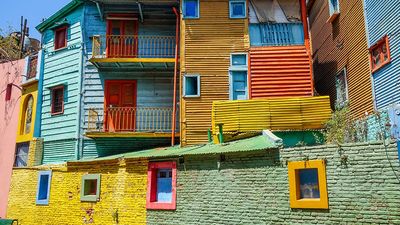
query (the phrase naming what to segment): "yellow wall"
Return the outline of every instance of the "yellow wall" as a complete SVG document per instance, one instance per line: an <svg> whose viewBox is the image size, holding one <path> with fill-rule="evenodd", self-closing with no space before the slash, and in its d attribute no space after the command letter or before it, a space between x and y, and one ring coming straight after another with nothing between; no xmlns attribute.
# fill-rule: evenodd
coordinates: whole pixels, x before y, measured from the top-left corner
<svg viewBox="0 0 400 225"><path fill-rule="evenodd" d="M21 225L29 225L46 224L50 225L77 224L89 224L90 217L94 220L92 224L117 224L113 218L118 209L119 224L146 224L146 200L147 178L147 161L138 161L128 162L124 161L95 162L87 163L83 165L68 165L68 169L65 165L50 168L45 166L16 169L13 170L12 180L7 213L7 218L13 218L18 219ZM89 173L101 173L101 178L100 201L95 203L81 202L80 199L81 179L83 175ZM36 206L36 194L38 175L38 171L53 169L50 193L49 206ZM93 210L92 214L89 212Z"/></svg>
<svg viewBox="0 0 400 225"><path fill-rule="evenodd" d="M22 95L20 101L20 105L19 120L17 132L17 140L16 138L17 143L26 142L31 141L33 136L35 119L36 113L37 100L38 88L38 83L36 82L34 83L23 87ZM24 134L24 130L23 130L25 126L23 123L24 123L24 115L26 107L26 103L27 99L32 94L33 98L32 119L30 132L28 134Z"/></svg>

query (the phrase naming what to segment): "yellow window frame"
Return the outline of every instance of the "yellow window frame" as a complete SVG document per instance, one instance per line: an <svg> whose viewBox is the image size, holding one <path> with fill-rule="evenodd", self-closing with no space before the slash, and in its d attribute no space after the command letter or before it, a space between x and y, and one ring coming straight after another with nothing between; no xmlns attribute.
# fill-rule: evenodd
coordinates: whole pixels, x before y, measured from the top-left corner
<svg viewBox="0 0 400 225"><path fill-rule="evenodd" d="M327 188L326 173L326 169L325 160L310 160L308 161L300 161L288 162L288 171L289 185L290 203L290 207L293 208L320 209L329 209ZM298 174L298 170L303 169L318 169L318 182L320 194L320 198L316 199L306 198L300 199L300 189L299 185L300 181Z"/></svg>

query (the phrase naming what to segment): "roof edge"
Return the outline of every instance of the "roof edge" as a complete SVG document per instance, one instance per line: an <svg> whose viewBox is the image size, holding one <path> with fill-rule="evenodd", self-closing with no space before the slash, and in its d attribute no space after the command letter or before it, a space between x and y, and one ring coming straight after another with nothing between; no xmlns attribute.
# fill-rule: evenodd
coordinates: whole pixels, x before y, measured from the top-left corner
<svg viewBox="0 0 400 225"><path fill-rule="evenodd" d="M54 14L35 27L40 33L41 33L52 25L52 23L56 22L59 18L64 16L70 12L75 9L79 6L83 4L83 0L72 0L72 1L59 10Z"/></svg>

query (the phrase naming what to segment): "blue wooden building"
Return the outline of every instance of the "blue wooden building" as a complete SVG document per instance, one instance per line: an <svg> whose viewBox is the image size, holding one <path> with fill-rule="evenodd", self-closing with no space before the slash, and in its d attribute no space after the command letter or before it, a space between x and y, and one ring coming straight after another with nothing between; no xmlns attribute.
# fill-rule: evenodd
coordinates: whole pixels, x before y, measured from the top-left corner
<svg viewBox="0 0 400 225"><path fill-rule="evenodd" d="M176 37L177 15L175 10L180 6L176 1L147 1L135 2L99 0L95 1L74 0L36 27L43 35L44 62L42 91L43 96L41 136L44 140L44 150L43 163L55 163L75 159L108 155L145 148L170 145L179 135L171 131L180 130L176 107L178 98L177 81L173 76L177 71L176 63L177 59Z"/></svg>
<svg viewBox="0 0 400 225"><path fill-rule="evenodd" d="M400 22L399 24L400 16L399 12L400 8L400 2L396 0L388 0L383 3L375 0L364 0L368 41L368 44L370 52L370 60L374 91L376 108L379 110L386 108L393 104L400 103L400 87L399 83L400 75L399 71L400 71Z"/></svg>

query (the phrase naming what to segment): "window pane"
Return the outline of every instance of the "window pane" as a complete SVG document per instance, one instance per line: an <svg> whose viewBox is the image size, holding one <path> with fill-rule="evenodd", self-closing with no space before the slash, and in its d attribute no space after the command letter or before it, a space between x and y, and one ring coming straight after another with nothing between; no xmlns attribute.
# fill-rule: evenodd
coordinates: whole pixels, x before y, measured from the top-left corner
<svg viewBox="0 0 400 225"><path fill-rule="evenodd" d="M59 113L63 111L64 93L64 89L62 88L57 88L53 90L52 91L52 113Z"/></svg>
<svg viewBox="0 0 400 225"><path fill-rule="evenodd" d="M336 0L330 0L331 4L332 7L334 11L338 11L338 1Z"/></svg>
<svg viewBox="0 0 400 225"><path fill-rule="evenodd" d="M336 84L337 100L338 105L339 104L341 104L347 101L347 93L346 78L344 70L337 76Z"/></svg>
<svg viewBox="0 0 400 225"><path fill-rule="evenodd" d="M245 15L245 4L242 2L234 2L230 4L232 5L231 6L232 14L231 15L235 17L244 17Z"/></svg>
<svg viewBox="0 0 400 225"><path fill-rule="evenodd" d="M83 181L85 182L84 187L84 195L97 195L97 179L90 179Z"/></svg>
<svg viewBox="0 0 400 225"><path fill-rule="evenodd" d="M29 134L31 130L32 117L33 107L33 98L34 97L30 96L27 102L25 114L25 129L24 133L27 134Z"/></svg>
<svg viewBox="0 0 400 225"><path fill-rule="evenodd" d="M198 77L185 77L185 95L187 96L191 96L198 95L199 91L198 88Z"/></svg>
<svg viewBox="0 0 400 225"><path fill-rule="evenodd" d="M28 155L29 149L29 143L20 143L22 144L17 144L16 156L15 161L15 167L22 167L27 166Z"/></svg>
<svg viewBox="0 0 400 225"><path fill-rule="evenodd" d="M247 65L246 56L245 54L241 54L239 55L232 55L232 65L237 66L241 65L245 66Z"/></svg>
<svg viewBox="0 0 400 225"><path fill-rule="evenodd" d="M320 198L319 184L318 179L318 169L301 169L296 172L298 172L300 193L300 199L307 198Z"/></svg>
<svg viewBox="0 0 400 225"><path fill-rule="evenodd" d="M47 199L48 190L49 180L49 175L45 174L47 175L41 175L40 179L39 190L38 200L43 200Z"/></svg>
<svg viewBox="0 0 400 225"><path fill-rule="evenodd" d="M232 71L231 74L232 74L232 78L233 84L231 85L232 91L232 100L243 100L247 99L246 90L247 92L247 72L245 71Z"/></svg>
<svg viewBox="0 0 400 225"><path fill-rule="evenodd" d="M197 17L198 15L197 11L198 11L197 7L198 5L196 0L187 0L183 3L185 4L185 9L184 16L187 17Z"/></svg>
<svg viewBox="0 0 400 225"><path fill-rule="evenodd" d="M164 202L168 203L172 202L172 169L161 169L157 171L157 202Z"/></svg>

